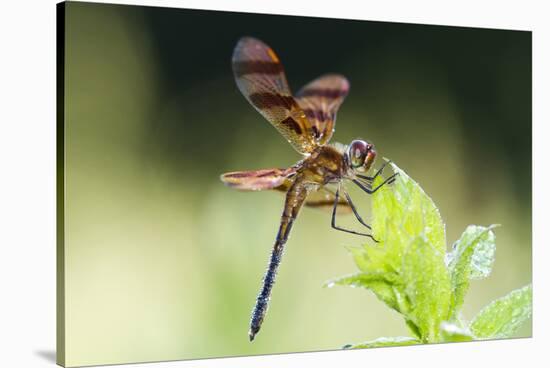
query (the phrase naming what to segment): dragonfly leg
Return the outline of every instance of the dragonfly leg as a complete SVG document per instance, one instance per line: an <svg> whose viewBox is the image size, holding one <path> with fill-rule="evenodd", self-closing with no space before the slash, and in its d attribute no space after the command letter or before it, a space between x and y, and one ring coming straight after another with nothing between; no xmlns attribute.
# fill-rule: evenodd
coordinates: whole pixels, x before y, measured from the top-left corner
<svg viewBox="0 0 550 368"><path fill-rule="evenodd" d="M385 161L383 165L378 169L374 176L369 176L357 174L357 176L368 181L373 181L382 173L384 169L388 164L392 162L391 160L387 160L389 161Z"/></svg>
<svg viewBox="0 0 550 368"><path fill-rule="evenodd" d="M362 225L366 227L370 230L372 230L371 226L370 226L366 223L364 221L359 214L349 195L345 189L343 189L343 192L346 198L346 200L350 206L356 218Z"/></svg>
<svg viewBox="0 0 550 368"><path fill-rule="evenodd" d="M400 173L395 173L390 176L390 177L386 178L383 182L373 189L360 182L360 181L356 179L352 179L352 181L364 191L369 194L373 194L374 193L384 185L387 184L391 184L395 179L395 177Z"/></svg>
<svg viewBox="0 0 550 368"><path fill-rule="evenodd" d="M367 234L358 232L340 227L336 225L336 212L338 204L340 187L336 190L335 196L335 200L333 208L331 222L331 226L333 229L353 234L363 236L370 237L373 241L378 242L372 235L373 234ZM369 226L364 223L362 219L359 221L366 226L370 228ZM354 209L354 207L352 207L352 208L357 217L358 215ZM359 216L358 219L360 218Z"/></svg>

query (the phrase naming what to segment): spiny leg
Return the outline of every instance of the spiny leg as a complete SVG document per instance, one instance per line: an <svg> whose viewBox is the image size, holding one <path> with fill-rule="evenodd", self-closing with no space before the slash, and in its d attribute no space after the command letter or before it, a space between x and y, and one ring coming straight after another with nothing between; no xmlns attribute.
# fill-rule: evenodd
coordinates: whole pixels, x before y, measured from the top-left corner
<svg viewBox="0 0 550 368"><path fill-rule="evenodd" d="M400 173L395 173L389 177L383 181L383 182L373 189L372 189L368 187L357 179L352 179L352 181L364 191L369 194L373 194L374 193L384 185L392 182L396 179L394 178Z"/></svg>
<svg viewBox="0 0 550 368"><path fill-rule="evenodd" d="M335 230L337 230L357 235L369 237L376 242L378 242L371 234L367 234L358 232L340 227L336 225L336 212L338 204L340 187L339 186L335 194L335 199L333 208L332 212L331 225ZM355 210L353 206L352 209L356 215L357 217L358 215ZM368 227L369 226L365 224L361 218L360 222ZM358 221L359 219L361 217L358 217ZM352 206L351 203L350 206Z"/></svg>
<svg viewBox="0 0 550 368"><path fill-rule="evenodd" d="M372 181L369 181L365 179L358 178L357 180L362 184L368 189L372 191ZM396 181L395 177L398 175L393 175L393 177L389 178L387 182L382 184L386 184L389 185Z"/></svg>
<svg viewBox="0 0 550 368"><path fill-rule="evenodd" d="M370 226L364 222L364 221L359 214L349 195L345 189L343 189L343 192L345 196L347 201L351 208L356 218L359 222L370 230L372 230L371 226Z"/></svg>
<svg viewBox="0 0 550 368"><path fill-rule="evenodd" d="M367 188L370 190L372 190L372 181L368 181L364 179L356 179L358 180ZM383 183L383 184L387 184L389 185L395 182L396 178L395 178L398 174L397 172L396 174L392 175L392 177L387 180L388 181Z"/></svg>
<svg viewBox="0 0 550 368"><path fill-rule="evenodd" d="M374 176L369 176L357 174L356 175L361 178L369 181L373 181L382 173L384 169L388 164L392 162L391 160L387 160L389 161L385 161L383 165L378 169Z"/></svg>

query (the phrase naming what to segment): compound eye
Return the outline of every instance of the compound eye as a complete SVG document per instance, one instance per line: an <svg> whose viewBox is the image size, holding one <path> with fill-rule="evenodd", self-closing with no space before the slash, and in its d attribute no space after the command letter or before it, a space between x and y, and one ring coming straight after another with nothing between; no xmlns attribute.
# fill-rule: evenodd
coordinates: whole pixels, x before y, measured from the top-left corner
<svg viewBox="0 0 550 368"><path fill-rule="evenodd" d="M350 164L352 168L357 168L363 166L367 153L368 149L368 145L365 141L356 140L351 143L349 148L349 152L348 152L350 160Z"/></svg>

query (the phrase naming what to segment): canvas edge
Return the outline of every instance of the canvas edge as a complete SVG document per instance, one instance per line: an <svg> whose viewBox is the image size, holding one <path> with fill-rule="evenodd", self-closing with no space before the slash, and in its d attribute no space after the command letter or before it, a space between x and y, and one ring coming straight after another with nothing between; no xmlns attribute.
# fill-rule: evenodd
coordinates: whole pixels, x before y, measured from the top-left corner
<svg viewBox="0 0 550 368"><path fill-rule="evenodd" d="M65 201L65 149L64 145L65 131L65 12L66 2L56 3L56 115L56 363L64 367L66 363L65 317L65 213L64 209Z"/></svg>

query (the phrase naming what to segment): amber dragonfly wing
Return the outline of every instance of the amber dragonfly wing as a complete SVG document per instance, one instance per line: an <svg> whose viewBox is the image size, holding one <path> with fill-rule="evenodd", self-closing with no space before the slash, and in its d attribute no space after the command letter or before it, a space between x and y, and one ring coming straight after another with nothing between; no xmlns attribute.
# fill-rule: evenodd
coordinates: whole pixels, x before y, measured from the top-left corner
<svg viewBox="0 0 550 368"><path fill-rule="evenodd" d="M296 95L296 100L298 104L302 109L311 123L314 133L314 137L318 145L326 145L333 135L337 111L343 102L349 91L349 83L344 76L336 74L327 74L316 79L304 86Z"/></svg>
<svg viewBox="0 0 550 368"><path fill-rule="evenodd" d="M317 146L313 126L308 120L305 113L293 97L287 81L283 67L279 59L273 50L262 41L249 37L245 37L240 39L234 50L232 64L234 75L238 88L244 96L255 108L261 114L274 126L299 153L306 155L314 150Z"/></svg>
<svg viewBox="0 0 550 368"><path fill-rule="evenodd" d="M226 173L220 176L221 181L229 187L240 190L248 191L274 190L286 193L293 184L296 168L283 169L279 168L273 168L271 169L264 169L245 171L238 171ZM306 207L328 211L332 211L336 197L334 192L326 187L323 187L317 190L310 191L304 203ZM344 197L339 197L337 206L337 210L339 214L351 213L351 207Z"/></svg>
<svg viewBox="0 0 550 368"><path fill-rule="evenodd" d="M291 178L297 171L293 168L284 169L276 168L265 169L246 171L239 171L222 174L220 178L222 182L228 186L239 190L252 191L266 190L286 187L291 182Z"/></svg>

